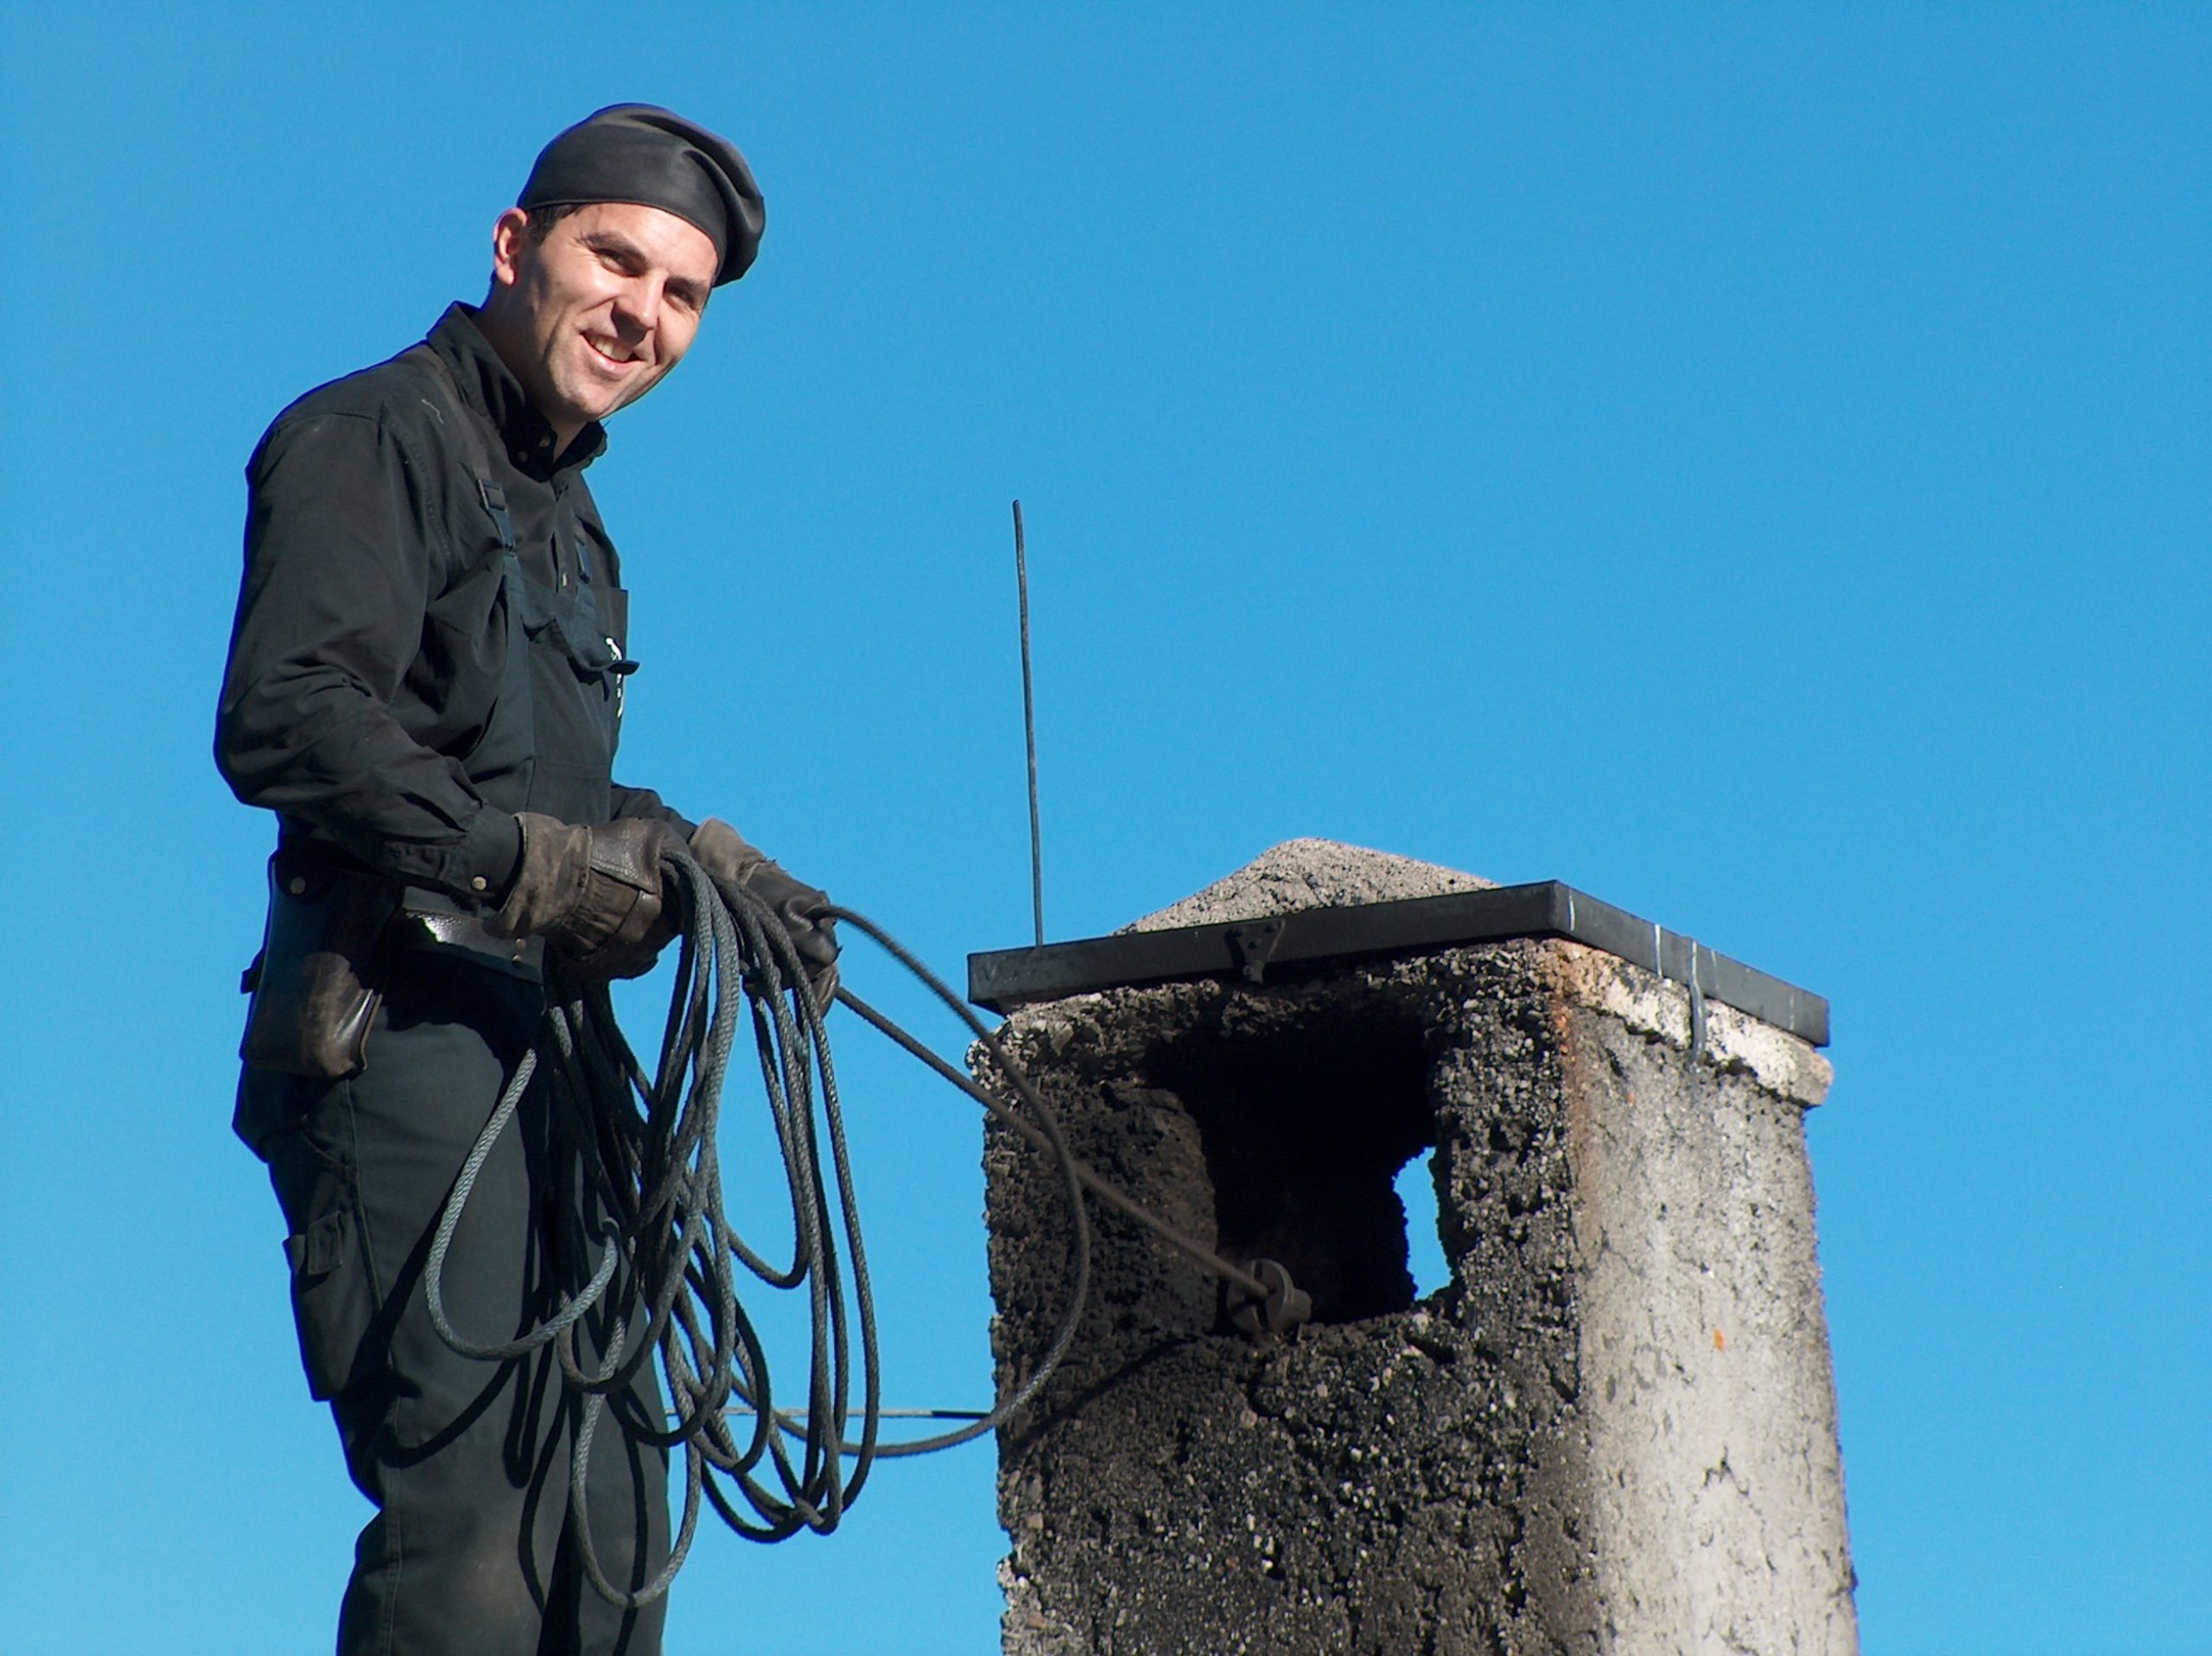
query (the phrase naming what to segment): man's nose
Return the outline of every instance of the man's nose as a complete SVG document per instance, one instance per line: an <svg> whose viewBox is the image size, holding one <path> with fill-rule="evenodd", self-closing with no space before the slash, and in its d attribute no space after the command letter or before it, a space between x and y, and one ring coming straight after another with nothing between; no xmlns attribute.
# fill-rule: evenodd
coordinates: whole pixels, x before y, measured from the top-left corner
<svg viewBox="0 0 2212 1656"><path fill-rule="evenodd" d="M626 284L618 297L618 308L624 320L642 331L651 331L657 327L663 298L661 283L656 278L644 277Z"/></svg>

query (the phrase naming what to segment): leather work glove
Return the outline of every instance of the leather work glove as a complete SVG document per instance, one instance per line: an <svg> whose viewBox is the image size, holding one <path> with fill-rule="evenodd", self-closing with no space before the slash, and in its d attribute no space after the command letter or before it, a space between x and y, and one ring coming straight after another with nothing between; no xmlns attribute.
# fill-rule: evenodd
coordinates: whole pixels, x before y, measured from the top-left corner
<svg viewBox="0 0 2212 1656"><path fill-rule="evenodd" d="M588 978L629 978L644 974L675 933L677 916L665 911L660 870L664 854L682 843L674 828L664 820L630 819L597 826L575 825L543 814L525 812L517 815L522 835L521 855L511 890L499 910L482 921L486 931L506 939L538 935L569 965Z"/></svg>
<svg viewBox="0 0 2212 1656"><path fill-rule="evenodd" d="M839 983L836 963L840 950L834 933L835 920L823 914L830 901L824 891L799 882L720 819L709 818L694 831L690 841L692 854L722 890L727 902L732 889L742 889L772 909L782 920L803 963L817 1005L826 1010L834 1000Z"/></svg>

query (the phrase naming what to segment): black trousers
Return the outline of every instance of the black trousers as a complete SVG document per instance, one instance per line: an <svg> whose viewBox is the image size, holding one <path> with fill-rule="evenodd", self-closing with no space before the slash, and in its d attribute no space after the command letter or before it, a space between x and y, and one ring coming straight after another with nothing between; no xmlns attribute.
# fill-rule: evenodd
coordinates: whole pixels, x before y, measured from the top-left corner
<svg viewBox="0 0 2212 1656"><path fill-rule="evenodd" d="M331 1403L352 1479L378 1510L360 1535L337 1635L340 1656L658 1656L664 1600L631 1614L608 1604L584 1578L569 1487L582 1400L565 1392L551 1347L505 1363L461 1358L437 1334L426 1307L423 1274L439 1215L460 1169L538 1024L544 1001L539 986L450 956L401 954L358 1077L328 1083L248 1070L241 1085L236 1127L265 1161L287 1221L296 1320L311 1393ZM481 1345L512 1340L537 1327L588 1277L600 1245L578 1125L534 1082L476 1182L443 1269L444 1304L456 1334ZM648 1362L627 1396L603 1411L594 1433L587 1487L590 1537L602 1572L617 1586L634 1589L659 1569L668 1548L665 1454L623 1430L620 1417L661 1422L657 1382ZM610 1328L598 1314L587 1317L578 1352L590 1366Z"/></svg>

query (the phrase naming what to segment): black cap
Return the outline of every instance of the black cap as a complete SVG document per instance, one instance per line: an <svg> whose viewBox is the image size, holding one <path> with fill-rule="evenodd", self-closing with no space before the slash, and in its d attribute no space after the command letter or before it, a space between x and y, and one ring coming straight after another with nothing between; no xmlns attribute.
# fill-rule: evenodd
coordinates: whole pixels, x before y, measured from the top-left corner
<svg viewBox="0 0 2212 1656"><path fill-rule="evenodd" d="M747 164L735 145L665 109L640 103L604 107L556 136L540 153L516 205L526 211L543 207L609 202L637 203L671 212L698 227L714 241L719 258L716 286L741 277L754 258L766 220L763 200Z"/></svg>

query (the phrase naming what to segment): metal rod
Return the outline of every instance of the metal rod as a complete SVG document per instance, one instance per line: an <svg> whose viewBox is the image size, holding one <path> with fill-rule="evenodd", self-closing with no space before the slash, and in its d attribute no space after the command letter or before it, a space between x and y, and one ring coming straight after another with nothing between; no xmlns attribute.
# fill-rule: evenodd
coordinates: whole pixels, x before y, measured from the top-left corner
<svg viewBox="0 0 2212 1656"><path fill-rule="evenodd" d="M1046 938L1041 856L1041 832L1039 814L1028 591L1022 509L1018 498L1012 505L1020 611L1020 638L1023 689L1035 941L1041 947Z"/></svg>
<svg viewBox="0 0 2212 1656"><path fill-rule="evenodd" d="M988 1411L922 1408L881 1408L875 1412L882 1418L944 1419L970 1420L986 1418ZM779 1410L776 1411L779 1419L788 1425L804 1426L809 1417L806 1411ZM751 1406L732 1406L725 1407L723 1413L733 1417L756 1417L759 1411ZM674 1411L667 1411L671 1420L678 1417Z"/></svg>

